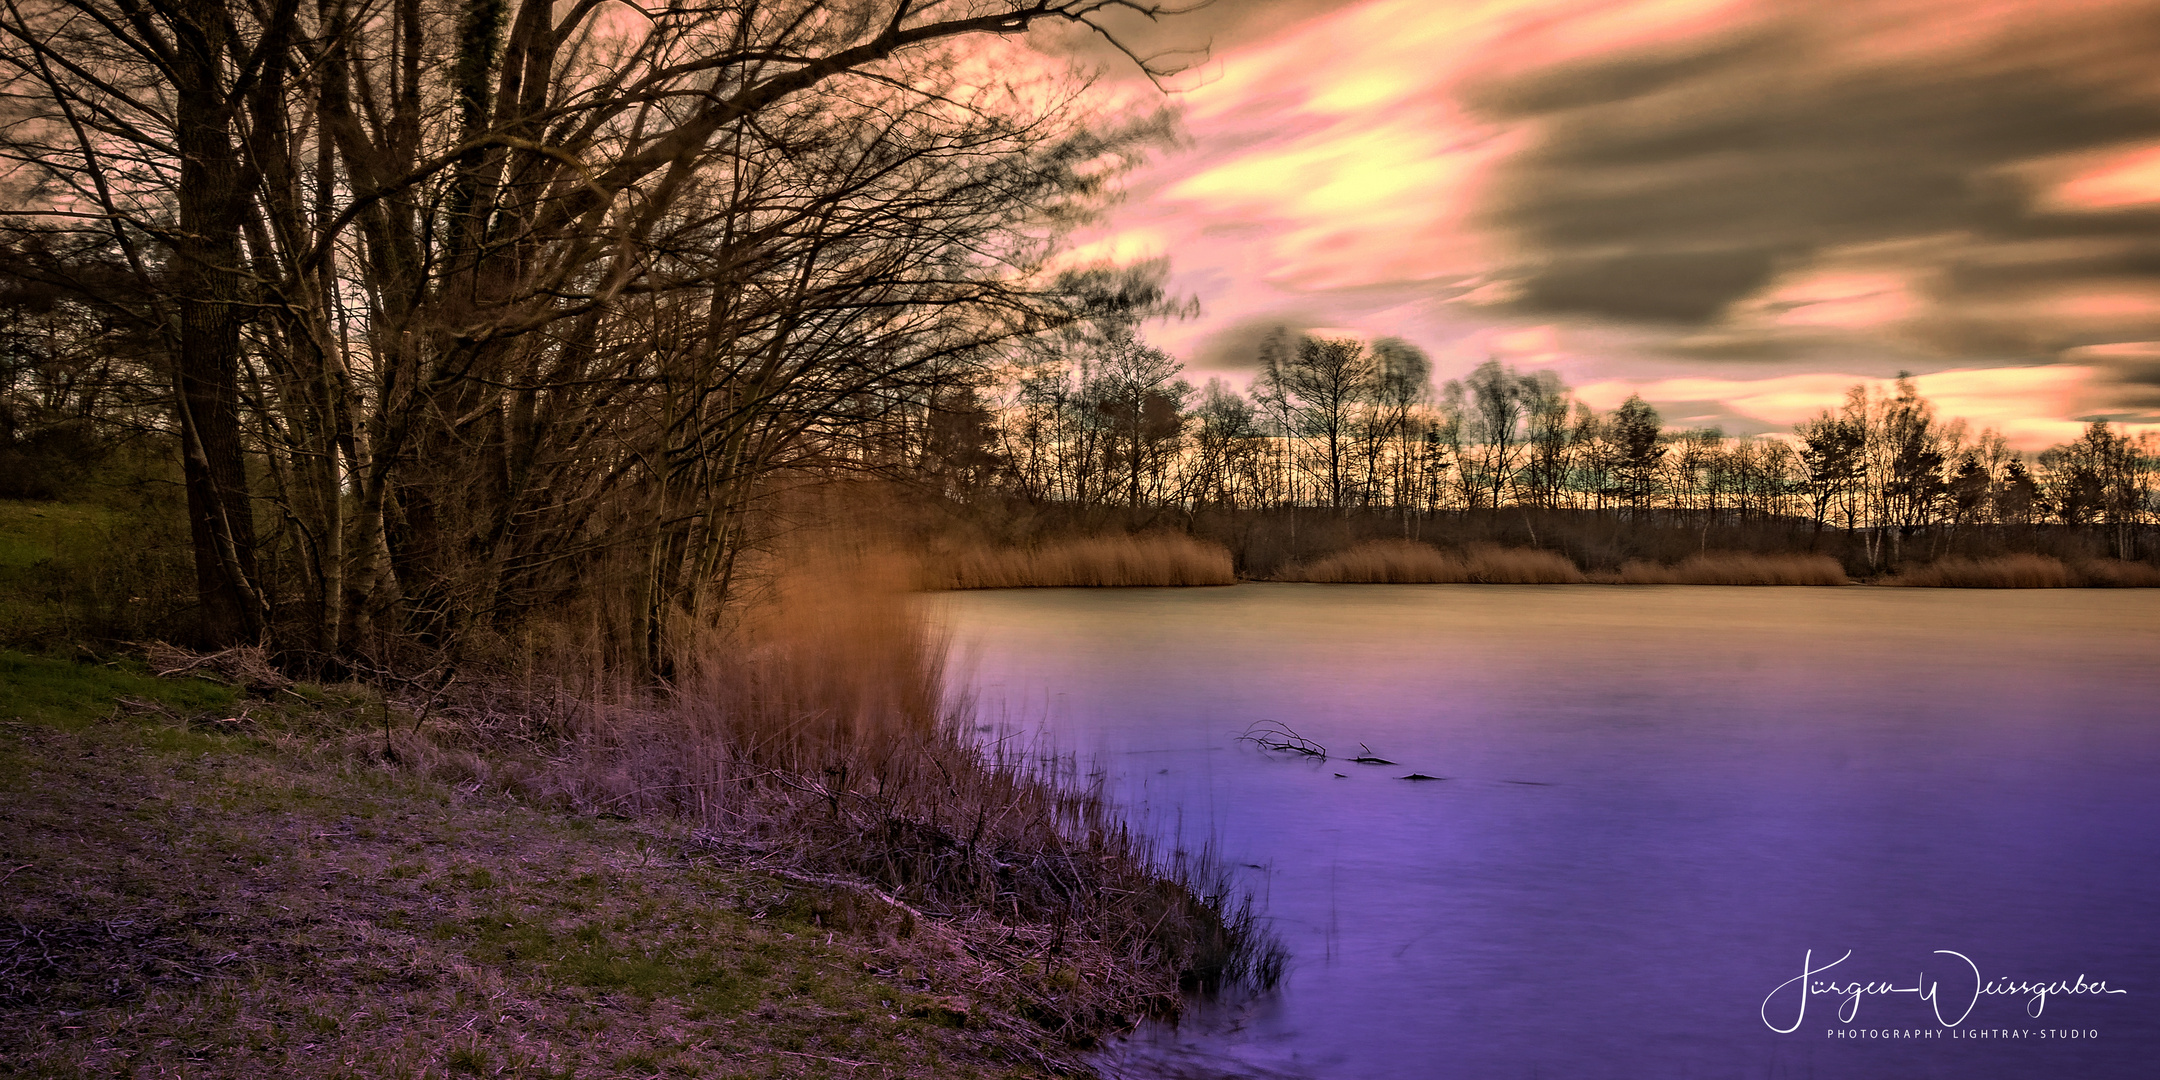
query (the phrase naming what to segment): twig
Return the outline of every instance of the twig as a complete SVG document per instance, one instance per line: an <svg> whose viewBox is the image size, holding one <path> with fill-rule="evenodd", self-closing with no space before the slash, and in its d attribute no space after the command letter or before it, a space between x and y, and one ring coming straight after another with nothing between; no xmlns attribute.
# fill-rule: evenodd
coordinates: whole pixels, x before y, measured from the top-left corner
<svg viewBox="0 0 2160 1080"><path fill-rule="evenodd" d="M1236 736L1237 740L1251 743L1266 751L1296 754L1326 760L1328 755L1325 747L1300 735L1286 725L1272 720L1264 720L1255 723Z"/></svg>
<svg viewBox="0 0 2160 1080"><path fill-rule="evenodd" d="M855 1061L842 1058L807 1053L782 1050L775 1048L767 1048L767 1052L807 1058L841 1064L852 1067L878 1066L884 1064L877 1062Z"/></svg>
<svg viewBox="0 0 2160 1080"><path fill-rule="evenodd" d="M759 865L755 872L775 876L800 884L832 888L840 888L869 894L887 904L916 918L920 923L932 926L942 925L936 920L942 918L925 912L870 884L848 878L800 872L767 865Z"/></svg>

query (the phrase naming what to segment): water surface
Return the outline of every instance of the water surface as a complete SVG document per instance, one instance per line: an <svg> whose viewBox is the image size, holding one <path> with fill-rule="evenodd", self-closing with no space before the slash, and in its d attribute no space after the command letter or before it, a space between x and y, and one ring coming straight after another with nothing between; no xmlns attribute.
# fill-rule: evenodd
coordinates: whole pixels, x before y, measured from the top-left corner
<svg viewBox="0 0 2160 1080"><path fill-rule="evenodd" d="M1243 585L1212 590L1022 590L952 594L936 599L985 719L1101 763L1115 793L1166 835L1215 839L1245 871L1294 956L1278 994L1203 1011L1185 1026L1131 1040L1109 1062L1128 1076L1499 1077L2150 1077L2160 1049L2160 592L1769 588ZM2028 996L1982 996L1954 1029L1913 992L1862 996L1849 1024L1831 995L1802 999L1789 980L1851 952L1817 980L1938 987L1937 1004L1954 1021L1981 980L2100 980L2126 994L2052 996L2034 1019ZM1261 719L1284 723L1335 752L1326 763L1265 755L1231 736ZM1351 764L1362 743L1396 766Z"/></svg>

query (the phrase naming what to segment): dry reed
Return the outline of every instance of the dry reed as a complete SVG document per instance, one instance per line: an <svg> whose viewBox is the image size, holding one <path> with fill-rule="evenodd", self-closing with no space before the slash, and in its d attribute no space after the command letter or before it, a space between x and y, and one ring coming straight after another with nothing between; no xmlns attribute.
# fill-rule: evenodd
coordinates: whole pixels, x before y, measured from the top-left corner
<svg viewBox="0 0 2160 1080"><path fill-rule="evenodd" d="M1883 584L1897 586L1967 588L2069 588L2082 587L2123 588L2160 587L2160 569L2149 564L2115 559L2087 560L2071 565L2053 557L2031 554L2015 554L1983 559L1948 557L1924 566L1910 569L1884 580Z"/></svg>
<svg viewBox="0 0 2160 1080"><path fill-rule="evenodd" d="M1758 554L1739 552L1708 552L1691 556L1670 567L1641 561L1630 561L1615 575L1600 579L1618 584L1656 584L1772 586L1826 586L1850 583L1838 561L1822 555Z"/></svg>
<svg viewBox="0 0 2160 1080"><path fill-rule="evenodd" d="M1374 540L1321 558L1309 564L1287 568L1280 576L1282 580L1324 583L1369 583L1392 584L1438 583L1466 583L1471 581L1470 568L1459 556L1442 552L1428 544L1407 540Z"/></svg>
<svg viewBox="0 0 2160 1080"><path fill-rule="evenodd" d="M2077 565L2076 572L2082 584L2088 587L2115 587L2148 588L2160 587L2160 569L2149 564L2112 559L2083 562Z"/></svg>
<svg viewBox="0 0 2160 1080"><path fill-rule="evenodd" d="M1277 580L1329 583L1375 583L1398 584L1435 583L1533 584L1574 584L1586 580L1580 571L1562 555L1546 551L1475 546L1460 554L1443 552L1427 544L1406 540L1375 540L1281 572Z"/></svg>
<svg viewBox="0 0 2160 1080"><path fill-rule="evenodd" d="M1890 577L1882 584L1898 586L1964 588L2067 588L2077 583L2068 567L2060 560L2042 555L2016 554L1984 559L1946 558Z"/></svg>
<svg viewBox="0 0 2160 1080"><path fill-rule="evenodd" d="M1491 584L1580 584L1588 579L1566 556L1551 551L1474 546L1466 551L1465 558L1470 567L1473 581Z"/></svg>
<svg viewBox="0 0 2160 1080"><path fill-rule="evenodd" d="M1236 578L1230 554L1223 546L1175 532L1138 535L1100 536L1057 542L1031 549L974 547L957 550L929 560L922 575L925 587L935 589L1054 587L1190 586L1234 584Z"/></svg>
<svg viewBox="0 0 2160 1080"><path fill-rule="evenodd" d="M1070 985L1039 986L1019 977L1020 1011L1052 1032L1084 1042L1139 1012L1175 1013L1182 991L1241 981L1272 983L1283 956L1212 857L1161 852L1126 824L1071 760L994 752L973 738L965 708L950 707L944 684L945 643L928 629L908 600L909 563L857 555L829 555L767 568L761 599L727 630L684 631L672 686L664 693L595 695L587 678L574 695L528 689L524 713L552 718L536 727L563 732L544 763L519 766L461 746L456 731L519 729L496 695L439 708L432 748L400 746L401 757L433 756L435 771L471 770L477 779L590 813L667 816L691 821L712 850L805 885L855 896L873 912L898 913L908 932L955 936L971 955L998 954L1011 970L1070 970Z"/></svg>

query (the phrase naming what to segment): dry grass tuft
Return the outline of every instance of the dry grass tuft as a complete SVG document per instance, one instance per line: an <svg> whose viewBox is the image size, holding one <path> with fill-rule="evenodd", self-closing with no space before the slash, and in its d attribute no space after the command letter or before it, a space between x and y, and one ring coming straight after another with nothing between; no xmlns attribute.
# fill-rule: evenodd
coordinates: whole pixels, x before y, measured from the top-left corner
<svg viewBox="0 0 2160 1080"><path fill-rule="evenodd" d="M1050 587L1200 586L1233 584L1236 580L1231 556L1223 546L1174 532L1139 535L1103 536L1058 542L1031 549L973 547L932 559L923 571L924 587L935 589Z"/></svg>
<svg viewBox="0 0 2160 1080"><path fill-rule="evenodd" d="M1618 574L1606 579L1618 584L1661 584L1775 586L1824 586L1850 583L1838 562L1827 556L1711 552L1692 556L1671 567L1639 561L1628 562Z"/></svg>
<svg viewBox="0 0 2160 1080"><path fill-rule="evenodd" d="M160 641L151 641L140 646L145 660L156 675L163 678L203 676L227 682L250 691L265 693L288 689L295 684L275 669L266 650L252 646L239 646L208 654L197 653Z"/></svg>
<svg viewBox="0 0 2160 1080"><path fill-rule="evenodd" d="M1887 579L1882 584L1900 586L1964 588L2066 588L2077 584L2070 569L2058 559L2041 555L2017 554L1985 559L1945 558Z"/></svg>

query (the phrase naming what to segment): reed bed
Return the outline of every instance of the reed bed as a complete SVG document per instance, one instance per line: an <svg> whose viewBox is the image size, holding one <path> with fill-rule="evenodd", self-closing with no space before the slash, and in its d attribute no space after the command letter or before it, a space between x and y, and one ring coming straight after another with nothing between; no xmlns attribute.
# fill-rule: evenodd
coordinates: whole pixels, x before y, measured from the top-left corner
<svg viewBox="0 0 2160 1080"><path fill-rule="evenodd" d="M2040 555L2017 554L1981 559L1951 557L1895 575L1885 580L1883 584L1897 586L1963 588L2068 588L2077 583L2069 567L2059 559Z"/></svg>
<svg viewBox="0 0 2160 1080"><path fill-rule="evenodd" d="M2083 586L2092 587L2160 588L2160 569L2150 564L2111 559L2081 562L2074 569Z"/></svg>
<svg viewBox="0 0 2160 1080"><path fill-rule="evenodd" d="M1442 552L1428 544L1407 540L1375 540L1326 556L1308 564L1291 566L1280 574L1280 580L1325 583L1377 583L1381 584L1466 583L1472 580L1468 565L1458 556Z"/></svg>
<svg viewBox="0 0 2160 1080"><path fill-rule="evenodd" d="M1325 583L1415 584L1420 583L1567 584L1584 582L1584 575L1565 557L1553 552L1477 546L1460 553L1444 552L1421 542L1400 539L1369 541L1308 563L1287 567L1276 580Z"/></svg>
<svg viewBox="0 0 2160 1080"><path fill-rule="evenodd" d="M1236 576L1229 551L1221 545L1176 533L1103 536L1049 543L1035 548L963 548L930 561L922 574L926 589L1058 587L1205 586L1234 584Z"/></svg>
<svg viewBox="0 0 2160 1080"><path fill-rule="evenodd" d="M2073 565L2045 555L2017 554L1983 559L1947 558L1897 574L1881 582L1886 585L1921 587L1984 588L2160 587L2160 569L2147 564L2113 559L2082 561Z"/></svg>
<svg viewBox="0 0 2160 1080"><path fill-rule="evenodd" d="M1559 553L1530 549L1509 549L1490 547L1472 547L1465 552L1465 561L1469 566L1473 581L1490 584L1580 584L1588 580L1574 563Z"/></svg>
<svg viewBox="0 0 2160 1080"><path fill-rule="evenodd" d="M1662 584L1758 586L1828 586L1849 584L1849 580L1837 560L1819 555L1760 554L1737 552L1709 552L1691 556L1669 567L1642 561L1630 561L1616 574L1593 579L1618 584Z"/></svg>

